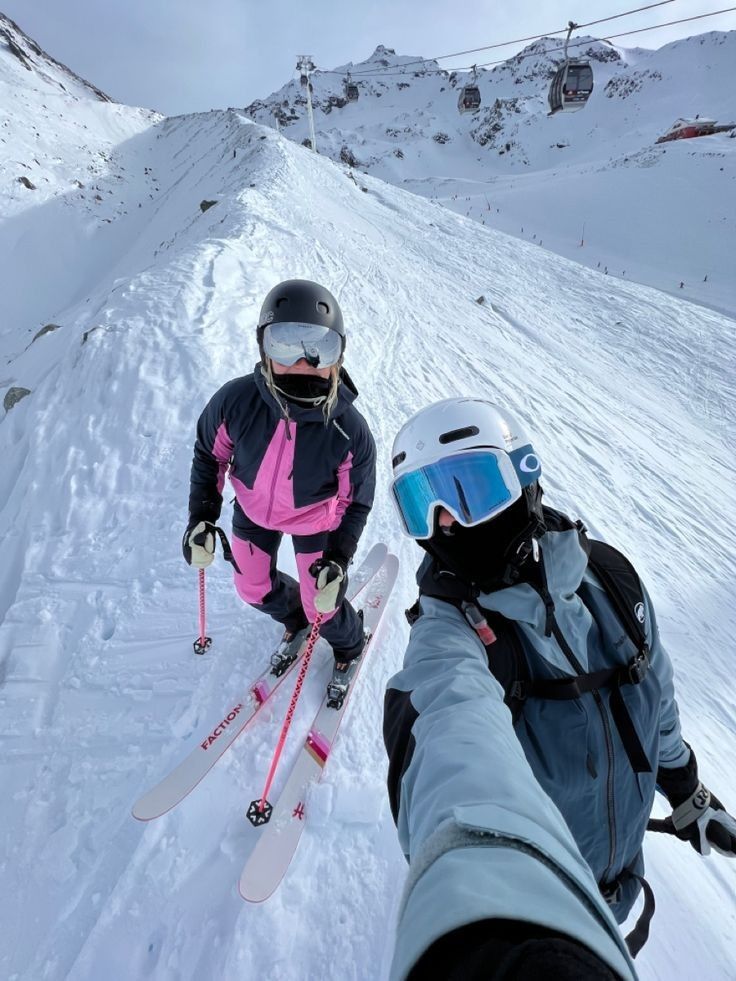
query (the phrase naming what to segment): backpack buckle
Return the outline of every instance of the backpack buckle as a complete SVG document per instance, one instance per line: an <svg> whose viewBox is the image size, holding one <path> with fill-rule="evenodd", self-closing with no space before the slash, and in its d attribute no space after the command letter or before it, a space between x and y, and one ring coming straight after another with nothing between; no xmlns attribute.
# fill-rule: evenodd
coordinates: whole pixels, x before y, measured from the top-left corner
<svg viewBox="0 0 736 981"><path fill-rule="evenodd" d="M600 891L607 904L612 905L619 902L621 898L622 886L620 876L610 882L598 884Z"/></svg>
<svg viewBox="0 0 736 981"><path fill-rule="evenodd" d="M640 684L645 678L649 670L650 664L647 650L643 650L636 655L628 664L626 670L626 675L629 683L635 685Z"/></svg>

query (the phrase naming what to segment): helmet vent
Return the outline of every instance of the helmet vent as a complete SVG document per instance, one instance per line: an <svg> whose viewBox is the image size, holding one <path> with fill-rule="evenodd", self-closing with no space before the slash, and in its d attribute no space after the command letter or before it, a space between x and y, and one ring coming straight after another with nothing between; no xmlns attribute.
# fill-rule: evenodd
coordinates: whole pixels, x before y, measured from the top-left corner
<svg viewBox="0 0 736 981"><path fill-rule="evenodd" d="M479 435L479 430L477 426L469 426L460 429L454 430L444 433L439 436L439 443L444 445L456 441L470 437Z"/></svg>
<svg viewBox="0 0 736 981"><path fill-rule="evenodd" d="M317 309L322 313L328 315L330 311L329 307L326 303L322 301L318 301L317 305Z"/></svg>
<svg viewBox="0 0 736 981"><path fill-rule="evenodd" d="M406 459L406 452L402 451L395 456L392 461L392 465L394 468Z"/></svg>

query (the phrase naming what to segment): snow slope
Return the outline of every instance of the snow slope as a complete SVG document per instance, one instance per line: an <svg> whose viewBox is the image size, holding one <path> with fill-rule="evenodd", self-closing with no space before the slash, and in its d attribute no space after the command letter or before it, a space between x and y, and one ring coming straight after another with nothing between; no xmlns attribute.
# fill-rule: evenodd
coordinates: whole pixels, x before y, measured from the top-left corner
<svg viewBox="0 0 736 981"><path fill-rule="evenodd" d="M727 134L655 146L677 117L702 115L736 123L736 31L707 33L668 44L657 51L616 48L588 37L580 39L571 53L591 60L596 78L593 93L584 111L547 117L548 83L562 57L559 38L543 38L492 69L478 70L482 104L478 113L457 113L457 96L469 73L443 71L435 61L421 65L380 45L367 61L313 74L317 150L443 204L459 213L614 276L646 283L734 314L736 306L736 144ZM245 110L254 120L278 128L297 143L308 137L305 94L297 79ZM359 102L345 104L342 79L349 68L360 90Z"/></svg>
<svg viewBox="0 0 736 981"><path fill-rule="evenodd" d="M413 599L417 547L400 536L386 491L391 440L406 416L431 400L462 393L489 394L518 412L537 437L549 499L631 554L650 588L677 672L685 735L697 749L704 779L734 809L734 555L729 531L734 509L734 321L715 311L580 267L373 178L356 175L229 111L165 120L121 107L99 121L87 148L104 146L126 169L105 165L95 182L119 195L94 233L74 239L75 290L6 277L1 286L16 315L3 329L1 391L21 385L31 392L0 418L0 769L0 976L16 981L154 978L384 979L390 959L392 926L405 870L385 798L381 711L385 681L400 665L408 631L402 611ZM315 278L336 291L350 330L347 359L379 447L379 493L361 548L387 539L403 560L397 597L351 704L289 875L273 898L259 907L243 904L234 885L258 833L244 819L245 806L260 792L288 699L287 689L181 806L145 827L130 818L131 803L173 766L247 686L257 669L256 652L273 646L278 629L238 601L223 561L208 576L208 612L215 648L201 659L190 651L196 627L196 578L180 557L195 420L208 397L227 379L250 370L257 357L254 326L261 300L272 284L294 275ZM642 979L732 978L736 961L736 864L717 856L705 861L680 842L650 839L645 850L658 907L650 942L639 959ZM25 231L85 228L88 204L66 188L77 172L81 145L71 138L60 146L49 192L12 211L16 186L3 183L0 202L20 243ZM289 761L320 697L329 658L325 650L310 671L284 759ZM90 122L90 105L65 99L45 126ZM14 100L35 120L37 89L14 82ZM8 173L13 152L1 144L0 162ZM47 318L60 326L31 342Z"/></svg>
<svg viewBox="0 0 736 981"><path fill-rule="evenodd" d="M121 106L53 60L7 18L0 13L0 248L4 259L0 267L0 288L4 300L0 332L0 345L25 339L33 323L49 320L54 312L80 299L89 282L98 282L111 270L116 256L139 234L143 216L138 206L156 195L157 176L137 167L137 139L159 117L152 111Z"/></svg>

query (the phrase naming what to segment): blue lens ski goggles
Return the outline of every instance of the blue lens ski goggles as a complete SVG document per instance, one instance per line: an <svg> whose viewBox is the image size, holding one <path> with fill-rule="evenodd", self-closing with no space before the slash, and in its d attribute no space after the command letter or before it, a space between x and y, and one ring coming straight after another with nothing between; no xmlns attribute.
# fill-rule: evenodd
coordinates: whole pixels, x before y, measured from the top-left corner
<svg viewBox="0 0 736 981"><path fill-rule="evenodd" d="M541 465L531 446L527 445L509 453L492 448L477 449L446 457L399 476L391 484L394 501L407 534L416 539L429 539L434 531L434 512L438 506L446 509L458 522L467 527L479 524L499 514L521 497L522 489L541 477Z"/></svg>
<svg viewBox="0 0 736 981"><path fill-rule="evenodd" d="M266 325L263 331L263 348L266 355L271 359L282 365L291 366L304 358L311 367L327 367L337 364L340 359L343 348L343 339L340 334L324 326L291 322Z"/></svg>

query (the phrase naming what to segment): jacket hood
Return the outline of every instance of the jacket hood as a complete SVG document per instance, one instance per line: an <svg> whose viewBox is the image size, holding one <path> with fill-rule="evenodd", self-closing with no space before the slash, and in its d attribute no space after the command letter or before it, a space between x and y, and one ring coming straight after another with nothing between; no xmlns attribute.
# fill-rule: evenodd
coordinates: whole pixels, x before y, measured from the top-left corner
<svg viewBox="0 0 736 981"><path fill-rule="evenodd" d="M547 589L553 601L556 621L573 648L582 655L581 660L586 662L587 637L593 621L590 613L576 592L580 585L587 568L588 556L581 543L578 529L573 528L563 531L548 531L539 541L547 582ZM541 596L530 584L522 583L491 593L480 593L478 601L483 608L494 611L517 623L526 637L546 660L568 673L570 669L569 662L553 638L545 636L546 610ZM587 663L583 663L583 668L587 670Z"/></svg>
<svg viewBox="0 0 736 981"><path fill-rule="evenodd" d="M547 580L547 588L555 604L556 611L574 598L587 567L588 557L580 542L580 538L576 528L559 532L548 532L542 536L539 543ZM527 583L520 583L513 586L488 593L480 593L479 600L483 607L497 611L509 619L527 622L543 631L545 620L544 605L537 591Z"/></svg>

